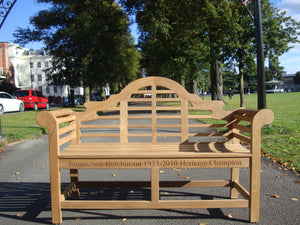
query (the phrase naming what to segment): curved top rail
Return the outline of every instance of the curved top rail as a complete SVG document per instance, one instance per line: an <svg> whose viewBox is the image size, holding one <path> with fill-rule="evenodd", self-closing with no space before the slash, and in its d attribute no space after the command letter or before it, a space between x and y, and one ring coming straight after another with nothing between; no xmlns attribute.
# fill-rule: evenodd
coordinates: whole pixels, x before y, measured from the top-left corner
<svg viewBox="0 0 300 225"><path fill-rule="evenodd" d="M96 110L100 111L103 110L110 110L122 101L128 101L132 98L132 94L137 93L142 89L150 86L152 90L147 90L154 95L159 91L157 87L161 88L162 87L167 89L171 91L178 96L178 101L187 101L194 110L209 110L212 112L212 116L218 118L222 118L229 113L223 110L224 102L220 101L205 101L199 98L196 94L192 94L188 92L185 88L178 83L168 78L157 76L147 77L138 79L132 82L125 87L119 94L115 95L111 95L109 99L105 101L101 102L88 102L84 105L87 109L85 113L93 112Z"/></svg>

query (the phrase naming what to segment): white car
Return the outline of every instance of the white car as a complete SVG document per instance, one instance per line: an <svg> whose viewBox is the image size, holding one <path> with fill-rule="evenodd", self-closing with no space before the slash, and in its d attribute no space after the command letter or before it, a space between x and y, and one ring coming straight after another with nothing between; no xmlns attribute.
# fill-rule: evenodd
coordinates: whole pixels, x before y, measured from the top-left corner
<svg viewBox="0 0 300 225"><path fill-rule="evenodd" d="M0 115L4 113L5 112L12 112L16 111L23 112L24 110L24 103L20 100L16 99L9 94L5 92L0 91Z"/></svg>

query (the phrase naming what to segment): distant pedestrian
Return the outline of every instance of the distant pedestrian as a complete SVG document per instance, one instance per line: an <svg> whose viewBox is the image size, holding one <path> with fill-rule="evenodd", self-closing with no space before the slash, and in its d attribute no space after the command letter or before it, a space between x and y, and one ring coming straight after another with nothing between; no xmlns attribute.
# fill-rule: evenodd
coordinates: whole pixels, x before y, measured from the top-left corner
<svg viewBox="0 0 300 225"><path fill-rule="evenodd" d="M229 99L232 99L232 91L230 87L228 90L228 93Z"/></svg>

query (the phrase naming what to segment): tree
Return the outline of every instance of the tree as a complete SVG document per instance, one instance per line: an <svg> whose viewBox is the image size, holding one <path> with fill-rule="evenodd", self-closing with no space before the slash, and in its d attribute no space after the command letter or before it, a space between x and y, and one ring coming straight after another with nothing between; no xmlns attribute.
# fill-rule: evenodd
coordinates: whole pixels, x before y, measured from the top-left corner
<svg viewBox="0 0 300 225"><path fill-rule="evenodd" d="M139 54L133 43L132 38L129 32L129 20L127 15L114 0L39 0L39 2L48 2L52 7L48 10L43 10L31 18L30 23L34 28L18 29L15 35L18 43L23 43L31 41L43 41L53 57L53 67L47 71L49 81L53 84L59 85L68 84L72 87L81 86L93 88L115 83L117 81L123 81L128 82L135 79L139 66Z"/></svg>
<svg viewBox="0 0 300 225"><path fill-rule="evenodd" d="M194 1L168 0L163 1L135 0L123 0L122 2L131 13L135 13L141 34L139 45L141 46L143 67L146 68L147 74L168 76L173 79L179 81L186 85L197 79L198 71L205 70L203 65L210 64L209 68L211 84L212 100L223 100L222 73L222 66L230 61L238 68L240 100L240 105L244 107L244 88L255 90L255 56L256 52L255 29L254 22L248 12L253 12L253 4L248 4L248 11L240 0L229 1L225 0L198 0ZM268 0L263 0L263 19L265 44L264 49L265 55L271 59L274 71L280 76L282 70L276 61L276 57L289 50L289 43L298 42L297 35L299 24L271 6ZM278 41L281 36L282 40Z"/></svg>
<svg viewBox="0 0 300 225"><path fill-rule="evenodd" d="M136 20L139 25L141 33L139 44L142 51L143 58L142 63L148 75L155 75L166 76L182 83L189 90L193 81L198 71L204 63L202 63L208 52L208 47L199 41L200 36L199 25L200 18L196 18L195 14L200 7L194 8L193 2L189 1L177 1L151 1L144 5L143 9L138 11L136 15Z"/></svg>
<svg viewBox="0 0 300 225"><path fill-rule="evenodd" d="M295 21L295 20L288 16L286 16L286 11L281 11L275 7L274 8L268 0L262 0L263 24L264 28L265 26L264 33L264 46L265 56L268 57L272 60L276 60L277 57L285 53L293 47L289 44L295 43L299 43L298 37L300 33L300 23Z"/></svg>
<svg viewBox="0 0 300 225"><path fill-rule="evenodd" d="M248 12L243 4L239 1L237 1L233 8L232 12L234 13L233 19L231 24L233 26L231 38L232 42L229 42L227 46L233 53L231 59L237 62L237 66L239 69L240 100L241 107L245 106L244 97L244 77L247 81L247 89L255 89L255 80L253 67L255 55L255 40L253 20L249 14L249 11L253 13L253 4L246 5L249 10ZM285 12L279 12L279 10L271 6L270 2L266 0L262 0L262 15L264 30L264 48L265 56L269 58L269 67L266 71L267 80L271 80L274 77L282 81L283 77L283 67L280 66L278 59L279 56L290 49L289 43L293 43L298 42L297 37L297 32L299 29L299 24L289 17L285 17Z"/></svg>
<svg viewBox="0 0 300 225"><path fill-rule="evenodd" d="M294 81L296 85L300 85L300 72L299 70L296 74L295 78L294 76Z"/></svg>
<svg viewBox="0 0 300 225"><path fill-rule="evenodd" d="M160 74L158 75L167 76L184 84L193 84L197 77L198 71L205 70L205 66L209 61L210 65L210 76L213 100L223 100L221 65L227 57L223 53L224 48L228 42L229 26L231 18L231 11L228 1L210 1L206 0L186 1L178 0L156 1L134 0L123 0L122 2L128 9L128 11L136 13L136 18L141 34L139 45L141 47L143 59L143 65L149 75ZM192 85L187 85L187 90Z"/></svg>
<svg viewBox="0 0 300 225"><path fill-rule="evenodd" d="M230 56L230 58L234 63L230 65L238 67L238 79L240 98L240 107L245 107L244 95L244 91L245 87L244 86L245 74L247 73L247 69L253 64L254 60L255 47L253 45L255 33L254 30L254 26L252 18L248 14L248 12L245 7L240 1L236 1L235 4L231 4L232 12L231 30L230 40L225 48L228 56Z"/></svg>
<svg viewBox="0 0 300 225"><path fill-rule="evenodd" d="M0 84L0 91L2 91L6 92L10 94L14 94L12 93L17 89L15 85L11 83L6 81L7 80L3 80Z"/></svg>

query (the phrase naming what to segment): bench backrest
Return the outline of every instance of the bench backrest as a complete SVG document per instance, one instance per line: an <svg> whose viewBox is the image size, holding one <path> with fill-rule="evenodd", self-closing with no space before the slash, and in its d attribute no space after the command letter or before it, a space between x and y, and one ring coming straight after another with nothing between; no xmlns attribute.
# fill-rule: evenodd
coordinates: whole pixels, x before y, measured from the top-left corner
<svg viewBox="0 0 300 225"><path fill-rule="evenodd" d="M224 124L213 124L213 121L209 123L200 123L197 119L212 119L223 120L231 113L222 109L224 103L221 101L205 101L201 99L197 95L188 93L181 85L174 81L163 77L145 77L132 82L117 95L111 95L108 100L100 102L89 102L85 103L86 111L76 113L77 123L77 142L118 142L122 143L135 142L175 142L198 141L200 137L210 137L208 141L225 134L216 132L215 127L224 127ZM218 138L217 141L223 140ZM136 137L140 137L137 141ZM205 142L205 138L201 139Z"/></svg>

